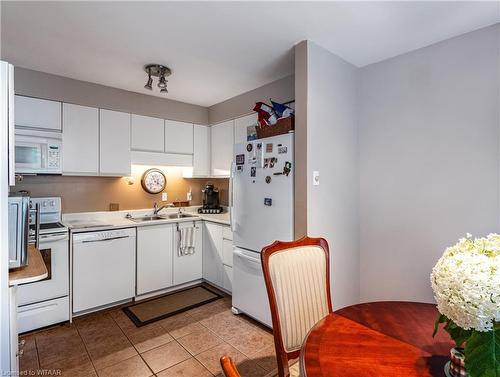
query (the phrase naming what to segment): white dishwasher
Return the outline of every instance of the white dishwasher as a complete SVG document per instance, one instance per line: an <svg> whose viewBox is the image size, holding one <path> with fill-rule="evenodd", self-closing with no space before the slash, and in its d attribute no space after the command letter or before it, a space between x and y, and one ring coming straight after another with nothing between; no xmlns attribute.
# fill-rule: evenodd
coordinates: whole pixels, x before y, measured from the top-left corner
<svg viewBox="0 0 500 377"><path fill-rule="evenodd" d="M73 312L76 313L132 298L135 294L135 262L136 240L136 228L77 233L73 235L73 262L72 267L73 275Z"/></svg>

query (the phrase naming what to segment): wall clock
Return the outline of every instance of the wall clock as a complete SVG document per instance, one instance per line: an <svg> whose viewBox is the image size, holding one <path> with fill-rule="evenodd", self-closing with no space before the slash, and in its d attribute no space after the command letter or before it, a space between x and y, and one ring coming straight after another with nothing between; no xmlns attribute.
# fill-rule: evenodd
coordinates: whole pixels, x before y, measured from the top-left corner
<svg viewBox="0 0 500 377"><path fill-rule="evenodd" d="M141 183L142 186L145 191L152 194L156 194L161 192L165 189L166 185L166 178L164 174L161 170L155 168L151 168L144 172L142 176Z"/></svg>

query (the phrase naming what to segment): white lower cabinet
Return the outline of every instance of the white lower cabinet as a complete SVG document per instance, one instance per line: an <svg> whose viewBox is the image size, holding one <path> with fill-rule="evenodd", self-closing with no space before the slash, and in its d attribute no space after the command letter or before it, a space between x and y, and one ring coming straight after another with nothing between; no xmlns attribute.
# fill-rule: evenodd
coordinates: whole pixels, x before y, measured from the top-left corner
<svg viewBox="0 0 500 377"><path fill-rule="evenodd" d="M200 279L202 278L203 231L203 224L200 220L196 222L187 222L179 223L178 228L179 230L175 229L173 258L173 284L177 285ZM194 234L194 253L189 255L179 255L180 236L180 228L195 227Z"/></svg>
<svg viewBox="0 0 500 377"><path fill-rule="evenodd" d="M232 276L233 278L232 271L232 267L225 265L223 265L223 286L222 286L226 291L231 292L232 292Z"/></svg>
<svg viewBox="0 0 500 377"><path fill-rule="evenodd" d="M160 225L151 225L137 228L137 284L136 293L139 295L170 287L173 285L173 251L174 247L173 242L175 224L164 224Z"/></svg>
<svg viewBox="0 0 500 377"><path fill-rule="evenodd" d="M209 282L231 292L232 272L232 241L224 238L230 231L229 226L220 224L205 222L203 253L203 278Z"/></svg>
<svg viewBox="0 0 500 377"><path fill-rule="evenodd" d="M218 286L223 287L223 274L222 251L223 244L222 243L222 226L214 223L210 223L206 222L204 227L203 244L203 278L209 282Z"/></svg>

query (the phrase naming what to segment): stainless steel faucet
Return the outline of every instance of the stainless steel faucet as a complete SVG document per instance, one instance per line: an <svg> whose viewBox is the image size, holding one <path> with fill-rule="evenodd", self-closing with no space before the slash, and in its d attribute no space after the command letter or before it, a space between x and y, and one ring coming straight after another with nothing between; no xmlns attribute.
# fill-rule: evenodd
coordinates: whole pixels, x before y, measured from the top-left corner
<svg viewBox="0 0 500 377"><path fill-rule="evenodd" d="M171 203L167 204L160 207L158 207L158 205L155 201L153 209L153 215L157 215L162 209L167 208L176 207Z"/></svg>

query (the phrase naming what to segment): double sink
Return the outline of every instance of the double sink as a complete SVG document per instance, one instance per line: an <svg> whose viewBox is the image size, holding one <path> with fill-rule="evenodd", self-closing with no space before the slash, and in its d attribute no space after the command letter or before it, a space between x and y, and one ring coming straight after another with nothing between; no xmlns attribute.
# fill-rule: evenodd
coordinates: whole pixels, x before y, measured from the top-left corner
<svg viewBox="0 0 500 377"><path fill-rule="evenodd" d="M193 217L197 217L196 215L192 215L183 213L174 213L176 214L162 215L153 215L138 217L134 217L130 218L130 220L138 223L143 222L162 220L175 219L189 218Z"/></svg>

